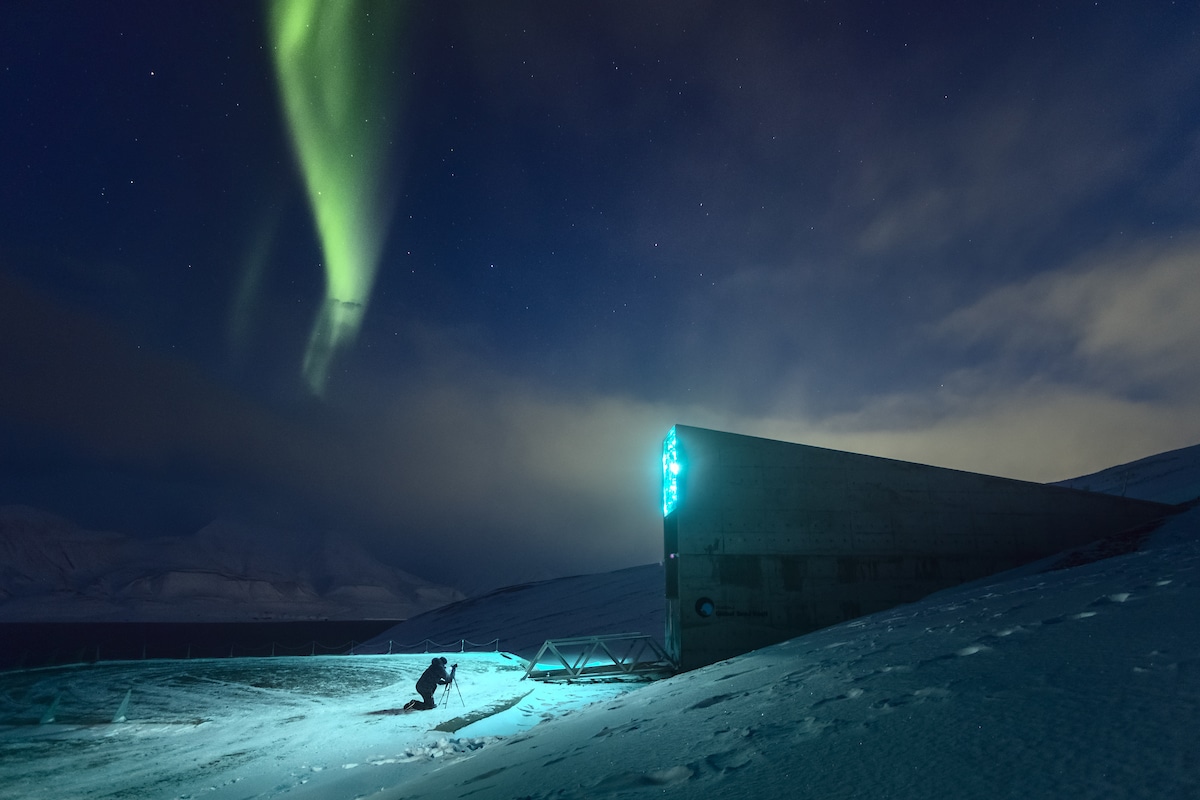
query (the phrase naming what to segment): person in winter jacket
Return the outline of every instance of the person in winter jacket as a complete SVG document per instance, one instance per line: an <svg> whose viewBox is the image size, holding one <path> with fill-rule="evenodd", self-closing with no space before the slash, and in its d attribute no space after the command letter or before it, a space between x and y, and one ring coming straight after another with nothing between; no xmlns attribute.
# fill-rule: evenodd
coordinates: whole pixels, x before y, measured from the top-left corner
<svg viewBox="0 0 1200 800"><path fill-rule="evenodd" d="M435 657L419 678L416 684L416 691L422 697L421 701L411 700L404 706L405 710L428 710L436 707L433 697L439 686L448 685L454 680L454 673L457 668L457 664L452 665L452 670L448 673L446 669L447 661L446 657Z"/></svg>

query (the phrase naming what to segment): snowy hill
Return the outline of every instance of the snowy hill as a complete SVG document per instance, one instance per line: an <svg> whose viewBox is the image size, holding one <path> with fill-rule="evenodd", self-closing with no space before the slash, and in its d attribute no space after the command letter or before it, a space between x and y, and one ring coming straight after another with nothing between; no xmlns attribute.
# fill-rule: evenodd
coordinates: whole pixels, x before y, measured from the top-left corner
<svg viewBox="0 0 1200 800"><path fill-rule="evenodd" d="M0 507L0 621L224 621L274 619L400 619L461 598L457 590L436 585L374 559L357 545L331 537L308 537L226 521L216 521L190 537L134 538L119 534L83 530L56 515L21 506Z"/></svg>
<svg viewBox="0 0 1200 800"><path fill-rule="evenodd" d="M531 659L546 639L606 634L636 633L654 636L661 644L665 623L665 570L659 563L600 574L569 577L505 588L443 606L400 623L358 649L362 652L387 652L387 643L395 643L408 652L425 641L452 645L462 640L482 645L499 639L498 649Z"/></svg>
<svg viewBox="0 0 1200 800"><path fill-rule="evenodd" d="M1167 452L1129 463L1109 468L1096 473L1060 482L1056 485L1102 493L1174 504L1185 503L1200 498L1200 444Z"/></svg>

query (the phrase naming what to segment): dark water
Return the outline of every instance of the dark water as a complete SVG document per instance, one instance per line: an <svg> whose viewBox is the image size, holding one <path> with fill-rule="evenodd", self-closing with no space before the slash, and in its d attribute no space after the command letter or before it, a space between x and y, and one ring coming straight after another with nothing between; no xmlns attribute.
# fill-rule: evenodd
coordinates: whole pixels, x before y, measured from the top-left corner
<svg viewBox="0 0 1200 800"><path fill-rule="evenodd" d="M361 621L321 621L219 623L0 623L0 669L26 668L75 663L116 660L210 658L321 655L364 652L357 646L396 625L398 621L377 620Z"/></svg>

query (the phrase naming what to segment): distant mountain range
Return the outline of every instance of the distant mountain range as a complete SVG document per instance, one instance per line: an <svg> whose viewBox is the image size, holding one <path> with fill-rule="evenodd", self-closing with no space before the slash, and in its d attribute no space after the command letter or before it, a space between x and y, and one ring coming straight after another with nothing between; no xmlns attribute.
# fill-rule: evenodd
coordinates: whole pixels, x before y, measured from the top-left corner
<svg viewBox="0 0 1200 800"><path fill-rule="evenodd" d="M459 590L431 583L373 557L356 542L333 535L300 534L218 519L190 536L146 538L83 529L63 517L25 506L0 506L0 622L63 621L230 621L344 619L404 619L464 598Z"/></svg>

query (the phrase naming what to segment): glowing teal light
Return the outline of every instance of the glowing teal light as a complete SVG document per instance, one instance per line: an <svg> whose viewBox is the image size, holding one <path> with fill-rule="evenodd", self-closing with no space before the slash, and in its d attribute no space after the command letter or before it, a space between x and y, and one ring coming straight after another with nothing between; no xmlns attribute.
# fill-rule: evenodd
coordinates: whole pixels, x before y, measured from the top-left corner
<svg viewBox="0 0 1200 800"><path fill-rule="evenodd" d="M683 470L676 430L673 426L664 440L662 457L663 473L662 487L663 499L663 513L666 517L676 508L679 502L679 480Z"/></svg>

